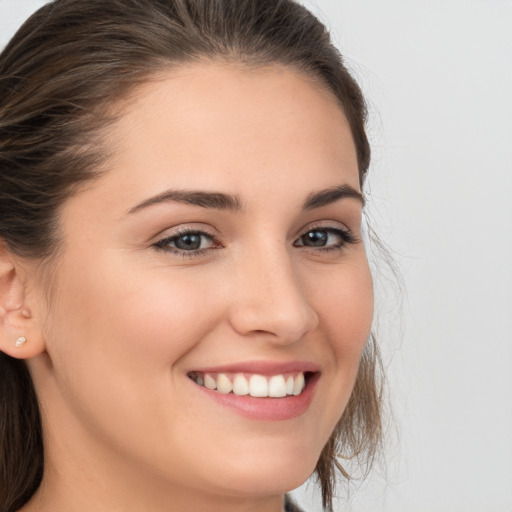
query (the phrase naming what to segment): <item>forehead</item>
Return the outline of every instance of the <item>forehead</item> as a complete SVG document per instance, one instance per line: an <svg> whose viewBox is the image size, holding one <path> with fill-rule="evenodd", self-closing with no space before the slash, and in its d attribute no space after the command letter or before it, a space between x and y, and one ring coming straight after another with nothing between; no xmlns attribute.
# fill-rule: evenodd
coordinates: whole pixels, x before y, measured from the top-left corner
<svg viewBox="0 0 512 512"><path fill-rule="evenodd" d="M173 68L138 89L124 107L123 115L110 127L108 137L113 156L109 163L111 170L121 169L126 183L130 182L134 190L148 194L157 193L159 188L171 186L178 188L197 187L215 189L225 188L227 179L236 193L243 193L244 188L249 192L256 186L268 186L269 180L276 186L281 178L285 186L292 186L291 178L317 177L319 188L343 182L359 189L356 152L347 120L335 96L311 77L288 67L277 65L247 69L224 63L207 62ZM147 177L150 173L153 179L151 185Z"/></svg>

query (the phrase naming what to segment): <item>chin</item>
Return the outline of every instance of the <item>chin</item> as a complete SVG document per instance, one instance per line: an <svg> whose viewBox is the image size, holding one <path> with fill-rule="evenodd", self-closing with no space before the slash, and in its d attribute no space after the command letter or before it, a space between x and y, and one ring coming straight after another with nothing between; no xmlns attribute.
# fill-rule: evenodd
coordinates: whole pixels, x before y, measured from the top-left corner
<svg viewBox="0 0 512 512"><path fill-rule="evenodd" d="M238 495L261 495L280 494L291 491L304 483L314 471L320 454L311 454L303 447L292 451L284 450L260 450L257 457L250 454L240 456L231 464L224 462L222 471L217 468L216 474L217 484L221 486L227 485L231 493Z"/></svg>
<svg viewBox="0 0 512 512"><path fill-rule="evenodd" d="M287 493L301 486L311 475L314 470L314 467L304 471L289 467L278 472L270 470L264 472L258 471L246 471L242 476L239 472L229 483L229 487L223 487L223 493L239 496L264 496Z"/></svg>

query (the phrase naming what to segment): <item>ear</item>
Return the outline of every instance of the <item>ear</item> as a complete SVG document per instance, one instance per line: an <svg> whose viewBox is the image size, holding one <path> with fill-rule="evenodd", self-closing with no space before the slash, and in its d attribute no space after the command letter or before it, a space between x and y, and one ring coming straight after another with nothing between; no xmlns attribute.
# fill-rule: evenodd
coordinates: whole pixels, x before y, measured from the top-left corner
<svg viewBox="0 0 512 512"><path fill-rule="evenodd" d="M26 283L27 274L20 258L12 254L0 240L0 350L10 356L19 359L27 359L38 355L45 350L45 346L39 324L33 316L33 313L27 302Z"/></svg>

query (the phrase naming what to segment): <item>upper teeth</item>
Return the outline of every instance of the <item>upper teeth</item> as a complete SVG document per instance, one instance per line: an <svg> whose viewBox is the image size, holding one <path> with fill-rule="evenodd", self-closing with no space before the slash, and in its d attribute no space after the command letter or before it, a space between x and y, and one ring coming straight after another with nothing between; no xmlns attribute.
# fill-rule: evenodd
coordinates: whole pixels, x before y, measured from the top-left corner
<svg viewBox="0 0 512 512"><path fill-rule="evenodd" d="M222 373L214 374L200 374L192 371L189 375L196 383L209 389L217 391L224 394L233 393L237 395L249 395L253 397L284 397L288 395L299 395L303 390L305 386L304 372L300 372L296 374L283 374L271 376L265 376L257 374L245 374L241 373L231 374Z"/></svg>

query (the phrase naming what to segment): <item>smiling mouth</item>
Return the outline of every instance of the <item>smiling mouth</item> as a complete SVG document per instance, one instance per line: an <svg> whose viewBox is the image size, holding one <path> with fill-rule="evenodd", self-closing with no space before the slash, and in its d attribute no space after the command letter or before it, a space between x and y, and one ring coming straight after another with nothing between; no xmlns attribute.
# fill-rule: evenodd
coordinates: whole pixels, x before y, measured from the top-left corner
<svg viewBox="0 0 512 512"><path fill-rule="evenodd" d="M300 372L286 373L274 375L267 375L244 373L205 373L193 371L187 374L190 379L200 386L222 394L232 394L240 396L248 396L260 398L268 397L273 398L280 398L290 396L298 396L304 391L310 378L316 372Z"/></svg>

